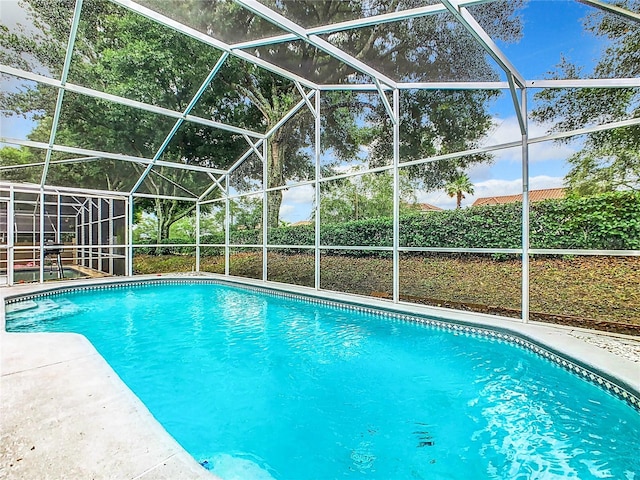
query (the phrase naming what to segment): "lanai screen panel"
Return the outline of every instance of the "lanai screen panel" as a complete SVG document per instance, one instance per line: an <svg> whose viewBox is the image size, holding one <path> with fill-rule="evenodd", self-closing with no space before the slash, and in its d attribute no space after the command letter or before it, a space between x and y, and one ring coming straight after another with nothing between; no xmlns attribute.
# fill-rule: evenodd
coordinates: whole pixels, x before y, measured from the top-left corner
<svg viewBox="0 0 640 480"><path fill-rule="evenodd" d="M225 273L281 281L276 264L290 254L302 254L305 274L292 283L369 294L376 292L395 298L413 295L402 274L415 259L461 254L483 255L488 269L531 244L534 252L561 256L580 247L571 242L548 248L528 222L528 191L569 187L582 192L578 166L605 158L614 166L599 182L614 192L638 187L637 160L640 12L637 0L617 5L593 0L579 2L433 1L366 2L238 0L183 3L171 0L53 2L25 1L36 13L21 13L30 42L6 36L20 33L16 18L7 15L0 69L3 93L0 180L131 195L137 208L176 202L190 207L189 222L201 222L183 247L169 247L175 256L189 256L189 269L198 269L199 241L224 247L211 252L224 257ZM465 244L464 235L432 236L417 245L413 230L421 221L406 220L405 214L456 209L446 183L465 174L476 193L467 192L460 205L463 211L482 196L521 195L520 226L494 243L481 236ZM371 292L330 282L332 273L373 251L381 260ZM337 221L386 224L384 235L329 234L326 226ZM631 255L627 246L584 245L589 254ZM527 255L521 255L522 267L511 272L520 278L513 290L527 291ZM500 305L506 309L527 308L527 298ZM129 246L141 255L158 247ZM303 227L295 236L280 229ZM235 262L247 258L248 269ZM169 229L170 241L179 234Z"/></svg>

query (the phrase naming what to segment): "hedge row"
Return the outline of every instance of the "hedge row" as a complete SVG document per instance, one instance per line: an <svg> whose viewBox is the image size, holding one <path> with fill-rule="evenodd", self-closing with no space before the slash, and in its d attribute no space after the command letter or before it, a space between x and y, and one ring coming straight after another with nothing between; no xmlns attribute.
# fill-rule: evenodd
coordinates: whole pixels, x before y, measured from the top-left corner
<svg viewBox="0 0 640 480"><path fill-rule="evenodd" d="M597 249L614 249L631 250L640 249L640 192L612 192L596 196L543 201L531 204L530 213L530 243L532 248ZM410 247L485 248L521 248L521 202L501 205L473 207L462 209L406 215L400 218L400 245ZM392 246L393 236L393 223L391 218L378 218L334 224L329 224L321 226L320 239L322 245L357 246ZM314 224L270 229L268 233L269 245L302 245L314 247ZM230 233L230 243L235 244L262 244L262 230L241 230ZM201 243L224 244L224 235L219 233L203 237ZM202 255L220 254L222 250L218 247L203 247ZM184 248L194 251L192 247L172 247L165 253L179 253ZM336 250L335 253L361 256L364 252ZM148 253L156 253L156 249L149 249Z"/></svg>

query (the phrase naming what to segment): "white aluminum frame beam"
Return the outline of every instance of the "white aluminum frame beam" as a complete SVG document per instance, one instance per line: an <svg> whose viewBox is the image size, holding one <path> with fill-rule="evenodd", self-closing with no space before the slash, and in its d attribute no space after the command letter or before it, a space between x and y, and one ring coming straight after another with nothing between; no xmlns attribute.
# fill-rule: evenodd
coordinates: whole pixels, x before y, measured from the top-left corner
<svg viewBox="0 0 640 480"><path fill-rule="evenodd" d="M310 90L306 95L306 99L299 102L290 109L271 129L266 132L265 137L267 139L270 137L283 125L303 107L317 93L317 90Z"/></svg>
<svg viewBox="0 0 640 480"><path fill-rule="evenodd" d="M76 0L72 22L60 81L60 85L64 86L66 82L71 64L72 56L82 8L83 0ZM62 109L63 99L65 91L62 87L58 92L54 114L49 139L49 148L54 144ZM48 172L49 164L52 152L50 148L46 151L45 162L41 177L40 185L44 186Z"/></svg>
<svg viewBox="0 0 640 480"><path fill-rule="evenodd" d="M612 13L633 21L640 22L640 14L631 11L621 7L608 3L598 0L576 0L579 2L592 7L599 9L608 13Z"/></svg>
<svg viewBox="0 0 640 480"><path fill-rule="evenodd" d="M298 38L304 41L355 69L360 72L370 76L392 88L396 88L397 82L389 77L374 69L355 57L336 47L330 43L318 36L310 33L304 28L273 10L267 7L256 0L233 0L238 4L250 11L281 28L292 33Z"/></svg>
<svg viewBox="0 0 640 480"><path fill-rule="evenodd" d="M529 254L530 244L530 202L529 191L530 185L529 162L529 155L527 101L527 93L524 89L521 94L521 103L518 110L522 115L524 125L521 125L522 140L521 161L522 192L521 225L521 245L522 249L521 270L521 317L524 323L529 322L530 308L530 258Z"/></svg>
<svg viewBox="0 0 640 480"><path fill-rule="evenodd" d="M197 202L197 198L193 197L185 197L169 195L164 195L139 193L135 193L131 195L134 198L141 198L160 199L173 200L184 201Z"/></svg>
<svg viewBox="0 0 640 480"><path fill-rule="evenodd" d="M0 143L5 143L18 145L45 150L49 148L54 151L64 152L79 155L89 156L119 160L142 164L146 165L152 162L152 159L121 154L117 154L92 150L81 148L64 146L55 144L50 147L45 143L4 137L0 137ZM224 174L225 170L173 162L161 161L156 161L155 165L200 172Z"/></svg>
<svg viewBox="0 0 640 480"><path fill-rule="evenodd" d="M257 132L208 119L183 113L162 107L110 94L71 83L63 83L57 80L2 64L0 64L0 73L4 73L40 83L68 91L112 102L118 104L161 115L172 118L187 120L191 122L235 133L248 135L257 138L264 138L264 134Z"/></svg>
<svg viewBox="0 0 640 480"><path fill-rule="evenodd" d="M260 161L264 162L266 157L263 155L263 151L258 149L259 145L264 145L265 142L259 140L255 143L251 141L249 137L245 136L244 135L245 140L249 143L250 147L250 149L249 150L256 154L256 155Z"/></svg>
<svg viewBox="0 0 640 480"><path fill-rule="evenodd" d="M387 113L392 122L395 127L399 122L399 115L396 114L394 107L392 107L386 95L385 90L383 90L381 83L377 79L373 79L377 88L379 95ZM397 88L393 90L394 97Z"/></svg>
<svg viewBox="0 0 640 480"><path fill-rule="evenodd" d="M512 76L509 76L509 89L514 107L520 130L521 134L524 135L526 134L528 130L527 121L523 112L519 97L518 96L518 89L515 85ZM526 95L524 91L520 90L522 96Z"/></svg>
<svg viewBox="0 0 640 480"><path fill-rule="evenodd" d="M170 179L164 175L159 172L154 171L153 173L162 179L173 185L175 187L183 191L192 196L192 197L197 199L199 195L192 192L186 188L174 181ZM134 194L137 192L132 192L130 193Z"/></svg>
<svg viewBox="0 0 640 480"><path fill-rule="evenodd" d="M636 125L640 125L640 118L633 118L625 120L567 131L553 133L537 137L527 137L528 145L549 141L576 136L623 127ZM449 160L465 156L492 152L509 148L518 147L522 145L521 139L516 141L508 142L456 152L448 154L444 154L400 163L398 167L404 167L418 165L426 163L444 160ZM377 171L391 168L386 166L358 173L367 173L371 171Z"/></svg>
<svg viewBox="0 0 640 480"><path fill-rule="evenodd" d="M514 80L521 88L525 87L525 79L511 62L502 52L492 39L480 25L469 11L456 0L442 0L443 4L476 40L482 47L500 66L504 70L508 77L512 76Z"/></svg>
<svg viewBox="0 0 640 480"><path fill-rule="evenodd" d="M306 98L300 101L285 114L265 135L265 139L260 139L247 150L222 176L217 179L219 183L227 179L231 173L237 169L252 153L264 143L264 141L270 137L283 125L302 108L304 107L317 92L317 90L312 90L306 94ZM210 193L210 190L204 193L200 198L201 200Z"/></svg>
<svg viewBox="0 0 640 480"><path fill-rule="evenodd" d="M149 164L131 190L131 193L136 192L156 163L160 158L184 121L202 95L209 86L211 82L228 57L229 53L223 52L213 68L207 76L185 109L182 118L177 119L174 125L153 157L153 163ZM248 138L247 134L243 134L245 138Z"/></svg>
<svg viewBox="0 0 640 480"><path fill-rule="evenodd" d="M296 80L308 87L313 88L317 88L316 83L309 80L241 50L232 50L229 44L223 42L157 12L130 0L109 0L113 3L135 12L159 24L163 25L222 51L227 52L250 63L254 64L283 77L292 80Z"/></svg>
<svg viewBox="0 0 640 480"><path fill-rule="evenodd" d="M622 78L584 79L572 79L552 80L546 79L530 80L526 82L526 87L529 88L619 88L640 87L640 77L638 78Z"/></svg>
<svg viewBox="0 0 640 480"><path fill-rule="evenodd" d="M309 110L312 114L314 118L318 118L318 113L315 108L311 103L310 98L307 93L299 82L295 82L295 85L300 94L302 98L306 103Z"/></svg>
<svg viewBox="0 0 640 480"><path fill-rule="evenodd" d="M309 35L320 35L355 29L421 17L446 12L447 8L440 4L436 4L366 17L358 19L319 26L306 29ZM260 39L230 44L230 49L242 49L253 48L287 42L300 38L293 33L288 33L264 38ZM493 2L494 0L463 0L458 3L462 6L470 6Z"/></svg>
<svg viewBox="0 0 640 480"><path fill-rule="evenodd" d="M118 192L93 189L87 189L72 187L62 187L45 185L44 189L46 194L61 194L71 196L77 195L86 198L94 197L99 198L113 198L119 200L126 200L127 196L126 192L119 194ZM8 187L13 188L14 191L20 193L29 193L38 195L40 191L40 185L29 183L22 183L4 182L0 181L0 187L4 188ZM30 203L26 201L20 201L17 203Z"/></svg>
<svg viewBox="0 0 640 480"><path fill-rule="evenodd" d="M560 80L540 79L528 80L524 83L526 88L617 88L640 87L640 78L618 78L614 79L606 78L600 79L593 78L589 79L572 79ZM450 82L401 82L397 84L400 90L418 89L431 90L505 90L510 88L509 81L483 82L460 82L452 81ZM324 91L338 90L343 91L377 91L378 87L374 84L327 84L319 86L319 90ZM392 89L382 85L384 91L391 91Z"/></svg>

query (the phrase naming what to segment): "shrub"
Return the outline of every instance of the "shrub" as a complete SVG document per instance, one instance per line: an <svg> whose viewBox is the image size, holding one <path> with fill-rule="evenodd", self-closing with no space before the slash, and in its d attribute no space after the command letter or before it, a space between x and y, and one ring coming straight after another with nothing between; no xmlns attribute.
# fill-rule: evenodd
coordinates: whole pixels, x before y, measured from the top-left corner
<svg viewBox="0 0 640 480"><path fill-rule="evenodd" d="M532 248L611 249L640 250L640 191L609 192L596 196L542 201L530 205L530 243ZM501 205L472 207L464 209L402 215L399 221L400 246L409 247L476 248L520 248L522 235L521 202ZM389 247L393 245L393 219L386 217L322 225L320 233L321 245ZM290 226L268 229L268 243L278 245L315 245L315 225ZM262 231L258 229L230 231L230 244L262 244ZM392 252L345 250L327 250L331 254L355 256L390 256ZM181 247L153 248L137 249L139 253L155 254L159 252L182 253ZM215 233L202 238L202 243L224 244L224 233ZM223 247L202 247L202 255L219 255L223 253ZM162 243L187 243L168 240ZM294 249L287 249L288 253L299 253ZM194 247L186 247L190 254Z"/></svg>

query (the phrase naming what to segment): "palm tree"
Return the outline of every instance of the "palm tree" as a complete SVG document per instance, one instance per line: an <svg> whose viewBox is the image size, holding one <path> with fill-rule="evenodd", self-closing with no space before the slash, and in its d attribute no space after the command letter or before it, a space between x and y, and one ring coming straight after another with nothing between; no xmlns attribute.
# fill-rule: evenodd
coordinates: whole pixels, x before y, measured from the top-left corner
<svg viewBox="0 0 640 480"><path fill-rule="evenodd" d="M474 194L474 188L467 174L463 173L459 173L459 174L451 179L445 186L445 190L447 194L451 197L456 197L457 201L457 209L461 208L461 202L464 197L465 199L464 193Z"/></svg>

